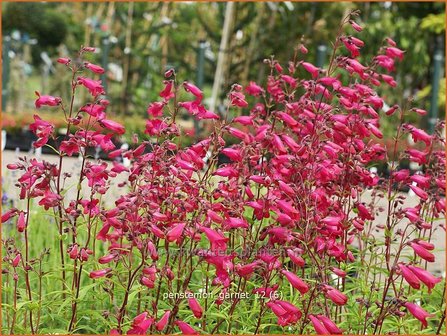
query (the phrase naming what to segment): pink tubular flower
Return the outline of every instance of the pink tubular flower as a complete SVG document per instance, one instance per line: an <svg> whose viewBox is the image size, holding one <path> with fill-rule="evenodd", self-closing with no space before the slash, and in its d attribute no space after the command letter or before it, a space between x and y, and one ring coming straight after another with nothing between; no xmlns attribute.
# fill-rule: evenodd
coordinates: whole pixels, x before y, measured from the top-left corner
<svg viewBox="0 0 447 336"><path fill-rule="evenodd" d="M301 313L298 308L288 302L284 301L276 300L278 301L271 301L267 302L266 306L270 308L274 314L278 317L278 322L277 320L278 325L283 326L294 324L301 318Z"/></svg>
<svg viewBox="0 0 447 336"><path fill-rule="evenodd" d="M163 112L163 108L166 104L163 102L153 102L155 103L151 103L147 109L147 112L149 116L158 117L162 116Z"/></svg>
<svg viewBox="0 0 447 336"><path fill-rule="evenodd" d="M231 105L234 106L243 108L248 106L248 102L245 100L245 96L240 92L236 92L234 91L230 93L229 97Z"/></svg>
<svg viewBox="0 0 447 336"><path fill-rule="evenodd" d="M429 272L424 269L415 266L409 265L408 267L420 281L426 285L430 293L434 287L437 283L441 282L442 278L440 277L436 277Z"/></svg>
<svg viewBox="0 0 447 336"><path fill-rule="evenodd" d="M248 222L244 219L242 218L230 217L224 220L224 228L232 229L239 228L248 228Z"/></svg>
<svg viewBox="0 0 447 336"><path fill-rule="evenodd" d="M240 150L233 148L225 148L220 152L230 158L231 160L236 161L241 161L242 159L243 158Z"/></svg>
<svg viewBox="0 0 447 336"><path fill-rule="evenodd" d="M305 70L311 74L314 79L318 77L319 73L319 68L310 63L306 62L303 62L301 63Z"/></svg>
<svg viewBox="0 0 447 336"><path fill-rule="evenodd" d="M286 314L282 316L278 317L278 324L282 326L295 324L301 317L302 315L301 311L295 306L289 302L287 301L280 300L276 300L275 303L285 310Z"/></svg>
<svg viewBox="0 0 447 336"><path fill-rule="evenodd" d="M112 268L105 268L107 269L103 269L90 272L89 276L91 279L95 279L106 276L108 274L112 271Z"/></svg>
<svg viewBox="0 0 447 336"><path fill-rule="evenodd" d="M54 193L53 193L48 190L44 193L43 197L44 196L39 202L38 204L42 206L44 206L45 210L47 210L50 208L57 206L62 199L63 198L61 195Z"/></svg>
<svg viewBox="0 0 447 336"><path fill-rule="evenodd" d="M297 153L302 149L305 147L300 147L296 141L291 137L285 134L282 134L281 137L283 141L290 149L293 153Z"/></svg>
<svg viewBox="0 0 447 336"><path fill-rule="evenodd" d="M220 117L215 113L206 109L204 106L200 105L198 105L197 108L197 119L201 120L204 119L211 119L218 120Z"/></svg>
<svg viewBox="0 0 447 336"><path fill-rule="evenodd" d="M303 267L305 264L305 262L303 258L295 252L289 249L287 250L287 254L293 263L299 267Z"/></svg>
<svg viewBox="0 0 447 336"><path fill-rule="evenodd" d="M317 315L317 318L322 322L324 326L330 333L331 334L342 334L342 330L338 328L336 324L331 320L327 317L323 315Z"/></svg>
<svg viewBox="0 0 447 336"><path fill-rule="evenodd" d="M427 320L425 320L429 317L433 317L434 315L427 312L418 305L408 302L404 304L404 305L413 316L421 322L424 327L427 327Z"/></svg>
<svg viewBox="0 0 447 336"><path fill-rule="evenodd" d="M245 278L250 278L253 273L258 265L258 262L256 261L251 263L243 265L242 264L238 264L235 266L235 270L238 275Z"/></svg>
<svg viewBox="0 0 447 336"><path fill-rule="evenodd" d="M22 210L19 214L19 216L17 222L17 228L18 232L23 232L25 230L26 226L25 214Z"/></svg>
<svg viewBox="0 0 447 336"><path fill-rule="evenodd" d="M302 54L306 54L308 53L308 49L302 44L300 44L299 47L299 49Z"/></svg>
<svg viewBox="0 0 447 336"><path fill-rule="evenodd" d="M99 121L103 126L104 127L120 135L125 133L125 127L119 123L112 120L104 119L103 119Z"/></svg>
<svg viewBox="0 0 447 336"><path fill-rule="evenodd" d="M21 254L19 254L21 253L17 254L15 258L12 261L12 265L14 268L18 266L21 260Z"/></svg>
<svg viewBox="0 0 447 336"><path fill-rule="evenodd" d="M165 311L165 312L158 322L155 325L156 330L161 331L165 328L168 322L170 315L171 311L167 310L169 311Z"/></svg>
<svg viewBox="0 0 447 336"><path fill-rule="evenodd" d="M360 32L364 29L362 27L355 22L351 20L349 22L354 29L358 32Z"/></svg>
<svg viewBox="0 0 447 336"><path fill-rule="evenodd" d="M82 85L87 88L92 96L95 97L97 96L105 93L104 89L102 85L101 80L94 80L89 78L83 77L78 77L77 79L79 84Z"/></svg>
<svg viewBox="0 0 447 336"><path fill-rule="evenodd" d="M132 326L130 330L126 333L129 335L142 335L146 334L148 330L153 323L154 322L154 318L152 317L148 317L148 312L144 312L137 316L136 316L132 322Z"/></svg>
<svg viewBox="0 0 447 336"><path fill-rule="evenodd" d="M176 241L176 240L180 238L186 225L185 223L176 223L178 224L174 225L172 229L170 229L166 235L166 239L170 242Z"/></svg>
<svg viewBox="0 0 447 336"><path fill-rule="evenodd" d="M241 139L239 140L244 140L246 137L246 133L238 129L233 127L229 127L228 130L229 133L235 137Z"/></svg>
<svg viewBox="0 0 447 336"><path fill-rule="evenodd" d="M164 98L165 101L169 100L175 96L175 94L172 90L173 86L173 81L171 80L166 80L165 82L164 80L165 88L160 92L159 96L163 98Z"/></svg>
<svg viewBox="0 0 447 336"><path fill-rule="evenodd" d="M233 122L239 123L245 126L252 125L253 125L253 116L240 116L233 119Z"/></svg>
<svg viewBox="0 0 447 336"><path fill-rule="evenodd" d="M87 62L84 63L85 68L86 68L97 74L102 74L106 71L103 68L97 65Z"/></svg>
<svg viewBox="0 0 447 336"><path fill-rule="evenodd" d="M318 83L320 83L326 86L333 86L331 87L335 90L338 90L341 86L341 84L339 80L337 78L333 77L322 77L318 79Z"/></svg>
<svg viewBox="0 0 447 336"><path fill-rule="evenodd" d="M87 47L83 47L81 51L84 52L90 52L92 53L96 51L96 49L97 48L93 47L85 46Z"/></svg>
<svg viewBox="0 0 447 336"><path fill-rule="evenodd" d="M347 59L346 61L351 70L352 71L356 72L360 77L364 78L365 74L365 72L367 68L358 61L355 59Z"/></svg>
<svg viewBox="0 0 447 336"><path fill-rule="evenodd" d="M424 201L426 201L428 198L428 193L424 191L424 190L417 186L413 185L409 185L409 188L420 198Z"/></svg>
<svg viewBox="0 0 447 336"><path fill-rule="evenodd" d="M213 222L221 224L223 221L223 219L219 214L212 210L208 210L207 212L207 216L208 220L213 221Z"/></svg>
<svg viewBox="0 0 447 336"><path fill-rule="evenodd" d="M330 268L333 273L340 277L346 277L346 272L338 268L332 267Z"/></svg>
<svg viewBox="0 0 447 336"><path fill-rule="evenodd" d="M70 259L74 260L78 258L79 254L78 244L74 244L68 249L67 253L68 252Z"/></svg>
<svg viewBox="0 0 447 336"><path fill-rule="evenodd" d="M395 67L395 63L393 59L392 58L385 55L379 55L374 58L374 59L377 64L381 67L386 69L388 72L394 71Z"/></svg>
<svg viewBox="0 0 447 336"><path fill-rule="evenodd" d="M423 164L427 163L427 153L425 152L414 149L409 149L405 152L409 154L409 158L410 160L419 164Z"/></svg>
<svg viewBox="0 0 447 336"><path fill-rule="evenodd" d="M354 44L351 39L342 37L341 39L345 46L350 52L351 53L351 57L354 58L358 57L360 55L359 48L359 47Z"/></svg>
<svg viewBox="0 0 447 336"><path fill-rule="evenodd" d="M384 81L389 85L392 87L396 87L397 83L392 76L387 75L383 74L381 76Z"/></svg>
<svg viewBox="0 0 447 336"><path fill-rule="evenodd" d="M105 113L104 112L106 108L106 106L97 104L87 104L80 108L81 109L79 110L87 113L93 117L98 118L103 118L105 117Z"/></svg>
<svg viewBox="0 0 447 336"><path fill-rule="evenodd" d="M399 107L398 105L395 105L393 106L386 111L385 114L389 116L395 113L395 111L397 111Z"/></svg>
<svg viewBox="0 0 447 336"><path fill-rule="evenodd" d="M34 142L33 147L38 148L44 146L48 141L48 140L54 129L54 125L48 122L41 119L38 115L34 115L34 123L30 124L29 128L38 138L38 140Z"/></svg>
<svg viewBox="0 0 447 336"><path fill-rule="evenodd" d="M416 289L420 289L420 282L417 276L412 272L410 268L402 264L399 264L398 266L402 275L406 281L410 284L410 286Z"/></svg>
<svg viewBox="0 0 447 336"><path fill-rule="evenodd" d="M40 94L38 91L35 91L35 93L38 97L35 101L35 106L38 110L41 106L58 106L61 102L62 101L60 97L55 97L46 95L42 96Z"/></svg>
<svg viewBox="0 0 447 336"><path fill-rule="evenodd" d="M140 283L144 286L145 286L150 289L155 287L155 281L150 278L143 276L142 276L140 280Z"/></svg>
<svg viewBox="0 0 447 336"><path fill-rule="evenodd" d="M414 223L418 222L421 218L420 219L419 209L415 208L407 208L403 210L405 217L407 217L410 221L410 222Z"/></svg>
<svg viewBox="0 0 447 336"><path fill-rule="evenodd" d="M104 170L107 166L106 162L101 164L91 164L87 165L85 175L87 178L89 187L98 186L105 186L105 182L109 177L108 172Z"/></svg>
<svg viewBox="0 0 447 336"><path fill-rule="evenodd" d="M322 322L316 317L312 315L308 315L309 319L310 319L316 333L320 335L329 335L331 334L326 328Z"/></svg>
<svg viewBox="0 0 447 336"><path fill-rule="evenodd" d="M145 133L150 135L153 136L157 136L161 135L164 130L167 129L168 125L162 120L158 119L150 119L152 120L147 120L146 124Z"/></svg>
<svg viewBox="0 0 447 336"><path fill-rule="evenodd" d="M61 64L67 65L72 61L68 58L59 58L58 57L57 62Z"/></svg>
<svg viewBox="0 0 447 336"><path fill-rule="evenodd" d="M400 182L405 181L410 175L410 174L409 170L405 169L403 169L392 173L392 177L396 180L394 181Z"/></svg>
<svg viewBox="0 0 447 336"><path fill-rule="evenodd" d="M434 244L431 243L423 240L417 239L415 240L414 240L417 244L423 247L428 250L434 250L435 247Z"/></svg>
<svg viewBox="0 0 447 336"><path fill-rule="evenodd" d="M387 48L386 49L386 55L393 58L397 58L401 60L402 60L404 55L405 51L399 49L395 47L389 47Z"/></svg>
<svg viewBox="0 0 447 336"><path fill-rule="evenodd" d="M430 186L430 176L415 174L410 177L410 180L417 183L418 185L424 188L429 188Z"/></svg>
<svg viewBox="0 0 447 336"><path fill-rule="evenodd" d="M250 81L248 86L245 89L246 93L252 96L258 96L262 94L264 90L258 85L255 82L251 81Z"/></svg>
<svg viewBox="0 0 447 336"><path fill-rule="evenodd" d="M289 202L280 199L276 201L277 206L284 212L293 218L298 218L300 214L299 215L299 211L294 208Z"/></svg>
<svg viewBox="0 0 447 336"><path fill-rule="evenodd" d="M199 88L192 84L186 81L183 84L183 86L186 92L190 92L192 94L196 97L196 99L195 101L199 103L202 101L203 97L203 93Z"/></svg>
<svg viewBox="0 0 447 336"><path fill-rule="evenodd" d="M3 213L1 218L1 222L4 223L6 222L17 214L17 209L13 208L8 210L4 213Z"/></svg>
<svg viewBox="0 0 447 336"><path fill-rule="evenodd" d="M409 126L411 127L409 129L413 139L415 142L422 141L428 146L430 145L432 139L433 138L424 131L413 126Z"/></svg>
<svg viewBox="0 0 447 336"><path fill-rule="evenodd" d="M276 114L279 119L280 119L289 126L292 127L297 125L298 123L290 114L283 112L277 112Z"/></svg>
<svg viewBox="0 0 447 336"><path fill-rule="evenodd" d="M429 262L434 262L435 260L435 256L423 247L417 243L411 242L410 245L413 249L415 253L423 259Z"/></svg>
<svg viewBox="0 0 447 336"><path fill-rule="evenodd" d="M348 300L348 297L344 294L338 290L329 286L326 286L328 289L326 293L325 294L327 298L328 298L337 305L341 306L346 304Z"/></svg>
<svg viewBox="0 0 447 336"><path fill-rule="evenodd" d="M412 111L414 111L421 116L425 116L427 113L427 111L422 109L417 108L413 108Z"/></svg>
<svg viewBox="0 0 447 336"><path fill-rule="evenodd" d="M214 172L214 176L215 175L223 177L238 177L239 175L238 171L234 168L231 166L226 166L228 167L223 167L218 169Z"/></svg>
<svg viewBox="0 0 447 336"><path fill-rule="evenodd" d="M197 335L200 333L196 331L189 325L189 324L183 321L177 320L175 323L179 328L183 335Z"/></svg>
<svg viewBox="0 0 447 336"><path fill-rule="evenodd" d="M202 230L205 234L211 244L211 250L215 251L219 250L224 251L228 248L226 244L228 240L229 239L225 237L220 233L209 228L203 226Z"/></svg>
<svg viewBox="0 0 447 336"><path fill-rule="evenodd" d="M373 134L378 138L381 139L383 138L383 134L382 133L376 126L371 123L367 123L367 126L368 128L371 132Z"/></svg>
<svg viewBox="0 0 447 336"><path fill-rule="evenodd" d="M104 256L99 258L98 261L101 264L106 264L112 261L116 258L116 255L112 254L108 254Z"/></svg>
<svg viewBox="0 0 447 336"><path fill-rule="evenodd" d="M397 45L396 42L392 39L388 37L385 39L388 45L394 47L398 46Z"/></svg>
<svg viewBox="0 0 447 336"><path fill-rule="evenodd" d="M287 75L281 75L281 79L286 83L293 89L296 87L297 83L296 79L291 76Z"/></svg>
<svg viewBox="0 0 447 336"><path fill-rule="evenodd" d="M281 273L284 274L287 279L293 287L300 291L301 294L305 294L309 289L309 287L303 280L293 273L289 271L283 270L282 269Z"/></svg>
<svg viewBox="0 0 447 336"><path fill-rule="evenodd" d="M203 309L200 305L198 301L192 296L193 297L188 298L188 304L193 314L196 318L201 318L203 313ZM191 292L190 294L192 294Z"/></svg>

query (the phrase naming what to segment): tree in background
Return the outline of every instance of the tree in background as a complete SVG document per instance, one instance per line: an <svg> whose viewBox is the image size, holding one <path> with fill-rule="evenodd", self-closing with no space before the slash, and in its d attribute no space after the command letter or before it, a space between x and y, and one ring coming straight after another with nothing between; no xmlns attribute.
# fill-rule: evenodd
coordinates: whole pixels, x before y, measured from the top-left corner
<svg viewBox="0 0 447 336"><path fill-rule="evenodd" d="M29 35L32 38L37 39L38 43L33 49L33 62L36 66L40 61L40 52L45 49L55 52L56 47L65 42L68 34L68 26L64 16L57 11L57 7L52 4L38 3L17 3L11 2L7 4L3 4L2 19L2 25L3 35L8 34L16 30Z"/></svg>

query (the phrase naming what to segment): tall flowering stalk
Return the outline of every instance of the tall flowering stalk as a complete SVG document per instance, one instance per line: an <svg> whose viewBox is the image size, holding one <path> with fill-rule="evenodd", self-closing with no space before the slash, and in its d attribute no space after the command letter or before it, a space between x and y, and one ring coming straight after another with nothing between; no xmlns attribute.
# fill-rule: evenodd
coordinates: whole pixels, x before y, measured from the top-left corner
<svg viewBox="0 0 447 336"><path fill-rule="evenodd" d="M427 271L427 264L434 262L432 237L445 210L445 198L440 192L445 184L444 140L441 123L432 135L407 123L407 114L425 114L423 110L395 105L383 113L384 99L377 94L376 87L397 85L391 74L405 53L390 39L386 39L378 55L368 62L359 58L364 42L354 35L363 29L355 21L358 12L352 12L342 21L328 68L323 70L305 60L307 49L301 44L285 69L274 57L265 61L270 70L264 87L252 82L245 86L234 84L227 96L227 113L223 117L205 108L203 91L190 82L179 82L173 70L166 71L160 101L149 103L145 128L146 140L135 137L131 149L117 149L113 139L125 132L125 128L108 117L108 103L101 81L87 76L103 73L104 69L82 59L94 48L82 48L75 59L62 58L57 61L72 71L72 97L68 104L59 98L37 94L36 108L47 106L63 111L67 124L67 132L56 151L60 158L59 164L24 159L7 167L22 173L18 180L20 195L27 205L24 211L13 208L3 214L2 221L17 220L17 232L25 236L24 244L8 241L8 253L5 258L14 275L14 313L8 326L12 334L17 323L17 269L22 269L29 301L33 300L34 290L28 276L33 267L30 259L28 230L32 205L54 211L59 237L60 265L63 299L71 301L64 312L69 333L83 330L83 292L94 286L93 295L105 294L107 299L93 304L109 318L103 331L118 334L172 333L273 332L330 334L351 333L382 333L388 320L417 318L425 328L435 314L415 299L433 291L441 280ZM190 147L182 148L176 143L185 135L176 118L185 113L210 124L210 134ZM68 201L62 172L64 157L81 155L81 164L73 199ZM392 152L381 145L380 119L397 113L399 122ZM54 134L54 126L37 115L30 128L37 136L36 147L44 146ZM29 316L23 320L23 329L36 333L40 324L29 308ZM422 169L415 174L391 163L404 160L418 163ZM409 187L418 199L417 206L406 207L402 187ZM381 161L388 164L388 177L382 177L368 169ZM79 90L88 90L91 102L77 107L75 97ZM100 147L110 160L95 160L87 155L89 149ZM410 135L417 144L403 153L397 153L398 144L406 141ZM117 184L120 191L112 207L104 205ZM249 113L231 119L229 111L241 109ZM230 162L218 165L218 158L224 154ZM381 198L388 200L385 209L376 203ZM196 293L213 293L212 297L194 297ZM39 271L40 285L45 272ZM250 300L250 312L244 300ZM353 323L354 313L360 323ZM229 139L237 144L227 146Z"/></svg>

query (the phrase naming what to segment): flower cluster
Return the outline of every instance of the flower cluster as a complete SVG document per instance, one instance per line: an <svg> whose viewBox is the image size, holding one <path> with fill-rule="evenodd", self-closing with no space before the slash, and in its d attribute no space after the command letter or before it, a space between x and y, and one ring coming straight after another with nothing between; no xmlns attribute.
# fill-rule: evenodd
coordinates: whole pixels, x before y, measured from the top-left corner
<svg viewBox="0 0 447 336"><path fill-rule="evenodd" d="M403 292L406 283L415 290L422 290L424 285L430 292L441 280L426 270L427 264L435 261L431 236L435 229L435 220L445 214L445 199L439 192L445 184L444 140L439 130L430 135L404 121L408 113L425 114L423 110L394 106L383 115L384 100L376 91L381 86L397 86L392 73L405 54L388 38L380 53L368 63L362 63L359 58L364 42L357 37L340 33L334 45L334 56L325 70L305 61L306 48L300 45L286 69L273 58L265 61L270 70L265 87L251 81L247 86L233 85L227 97L228 108L249 112L231 120L206 109L202 90L189 82L178 83L174 70L167 70L160 101L149 103L145 132L149 139L134 144L130 149L117 149L112 138L125 132L125 127L107 117L108 102L101 81L79 76L77 72L86 69L100 75L105 70L89 62L78 64L66 58L57 61L72 70L72 94L83 86L91 95L92 101L78 108L67 107L61 98L37 95L36 106L61 107L67 119L67 133L58 149L60 165L31 159L7 167L23 172L18 181L22 199L38 201L38 205L54 211L60 234L67 233L70 241L60 241L63 284L72 276L71 333L79 320L77 313L84 270L113 297L115 281L123 284L122 296L114 297L112 334L172 333L178 330L184 334L215 333L225 324L229 333L242 323L234 318L242 301L225 293L249 291L260 294L252 333L266 332L263 322L274 320L278 326L295 333L314 332L319 334L362 333L380 333L385 320L392 316L412 315L427 328L427 318L432 316ZM368 311L370 294L353 287L349 294L346 289L352 281L368 280L367 251L383 255L386 271L378 288L377 311ZM388 151L376 141L382 138L380 119L392 114L399 114L396 143L411 135L417 147L388 158ZM184 135L175 118L183 112L212 124L212 132L190 147L180 149L175 140ZM78 190L87 182L88 194L78 192L75 200L66 202L61 180L62 158L79 154L82 159ZM38 138L35 147L44 146L53 134L53 125L37 116L30 128ZM200 290L218 292L218 299L171 298L161 304L162 291L190 292ZM28 203L26 210L12 209L2 215L2 222L17 216L17 230L26 234L31 213ZM365 326L356 329L344 320L343 313L355 304L357 296ZM124 180L119 185L121 192L110 209L102 203L117 176ZM408 186L420 200L415 207L406 207L398 189ZM423 168L417 173L399 169L390 162L404 159L420 164ZM22 261L28 283L28 255L18 252L9 256L14 269ZM339 30L359 32L363 28L354 21L356 13L350 13ZM100 147L112 161L91 160L85 153L92 147ZM388 162L389 178L384 178L370 171L370 167L380 161ZM378 251L375 239L369 238L374 228L385 237ZM214 307L222 307L228 314L216 320L209 312ZM140 302L137 309L130 304L130 296L138 289ZM386 197L387 209L377 207L374 197ZM192 101L178 101L181 89L193 97ZM287 297L270 295L279 291L293 293ZM219 156L226 156L230 163L219 165ZM234 251L241 248L251 252L239 256ZM169 254L176 249L187 250L188 254ZM226 146L228 138L237 139L237 144ZM407 259L401 256L414 251L414 257ZM82 223L87 235L78 234ZM84 47L79 56L92 50ZM121 158L128 159L130 165L122 164ZM377 225L375 218L386 218ZM31 298L32 292L28 284L27 293ZM139 305L146 302L144 312Z"/></svg>

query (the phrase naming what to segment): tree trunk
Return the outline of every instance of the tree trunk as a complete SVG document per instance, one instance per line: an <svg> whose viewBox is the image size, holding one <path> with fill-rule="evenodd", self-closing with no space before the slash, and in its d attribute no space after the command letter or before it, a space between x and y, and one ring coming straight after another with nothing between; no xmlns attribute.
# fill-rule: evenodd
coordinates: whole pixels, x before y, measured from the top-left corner
<svg viewBox="0 0 447 336"><path fill-rule="evenodd" d="M259 12L255 19L254 23L254 27L246 54L245 61L241 78L241 83L247 84L248 79L249 75L250 66L252 62L256 55L256 51L259 40L258 37L259 30L265 13L265 4L261 2L261 3L255 5L260 6Z"/></svg>
<svg viewBox="0 0 447 336"><path fill-rule="evenodd" d="M133 15L134 7L134 2L129 2L127 17L127 22L125 34L125 47L124 51L123 72L122 87L121 106L120 111L125 114L129 114L128 107L129 103L128 92L128 80L130 63L130 59L132 36Z"/></svg>
<svg viewBox="0 0 447 336"><path fill-rule="evenodd" d="M226 6L226 10L223 31L219 50L216 70L213 85L211 101L210 106L210 110L214 112L216 108L217 102L219 95L220 88L223 81L223 75L225 66L228 45L234 13L234 2L227 2Z"/></svg>

